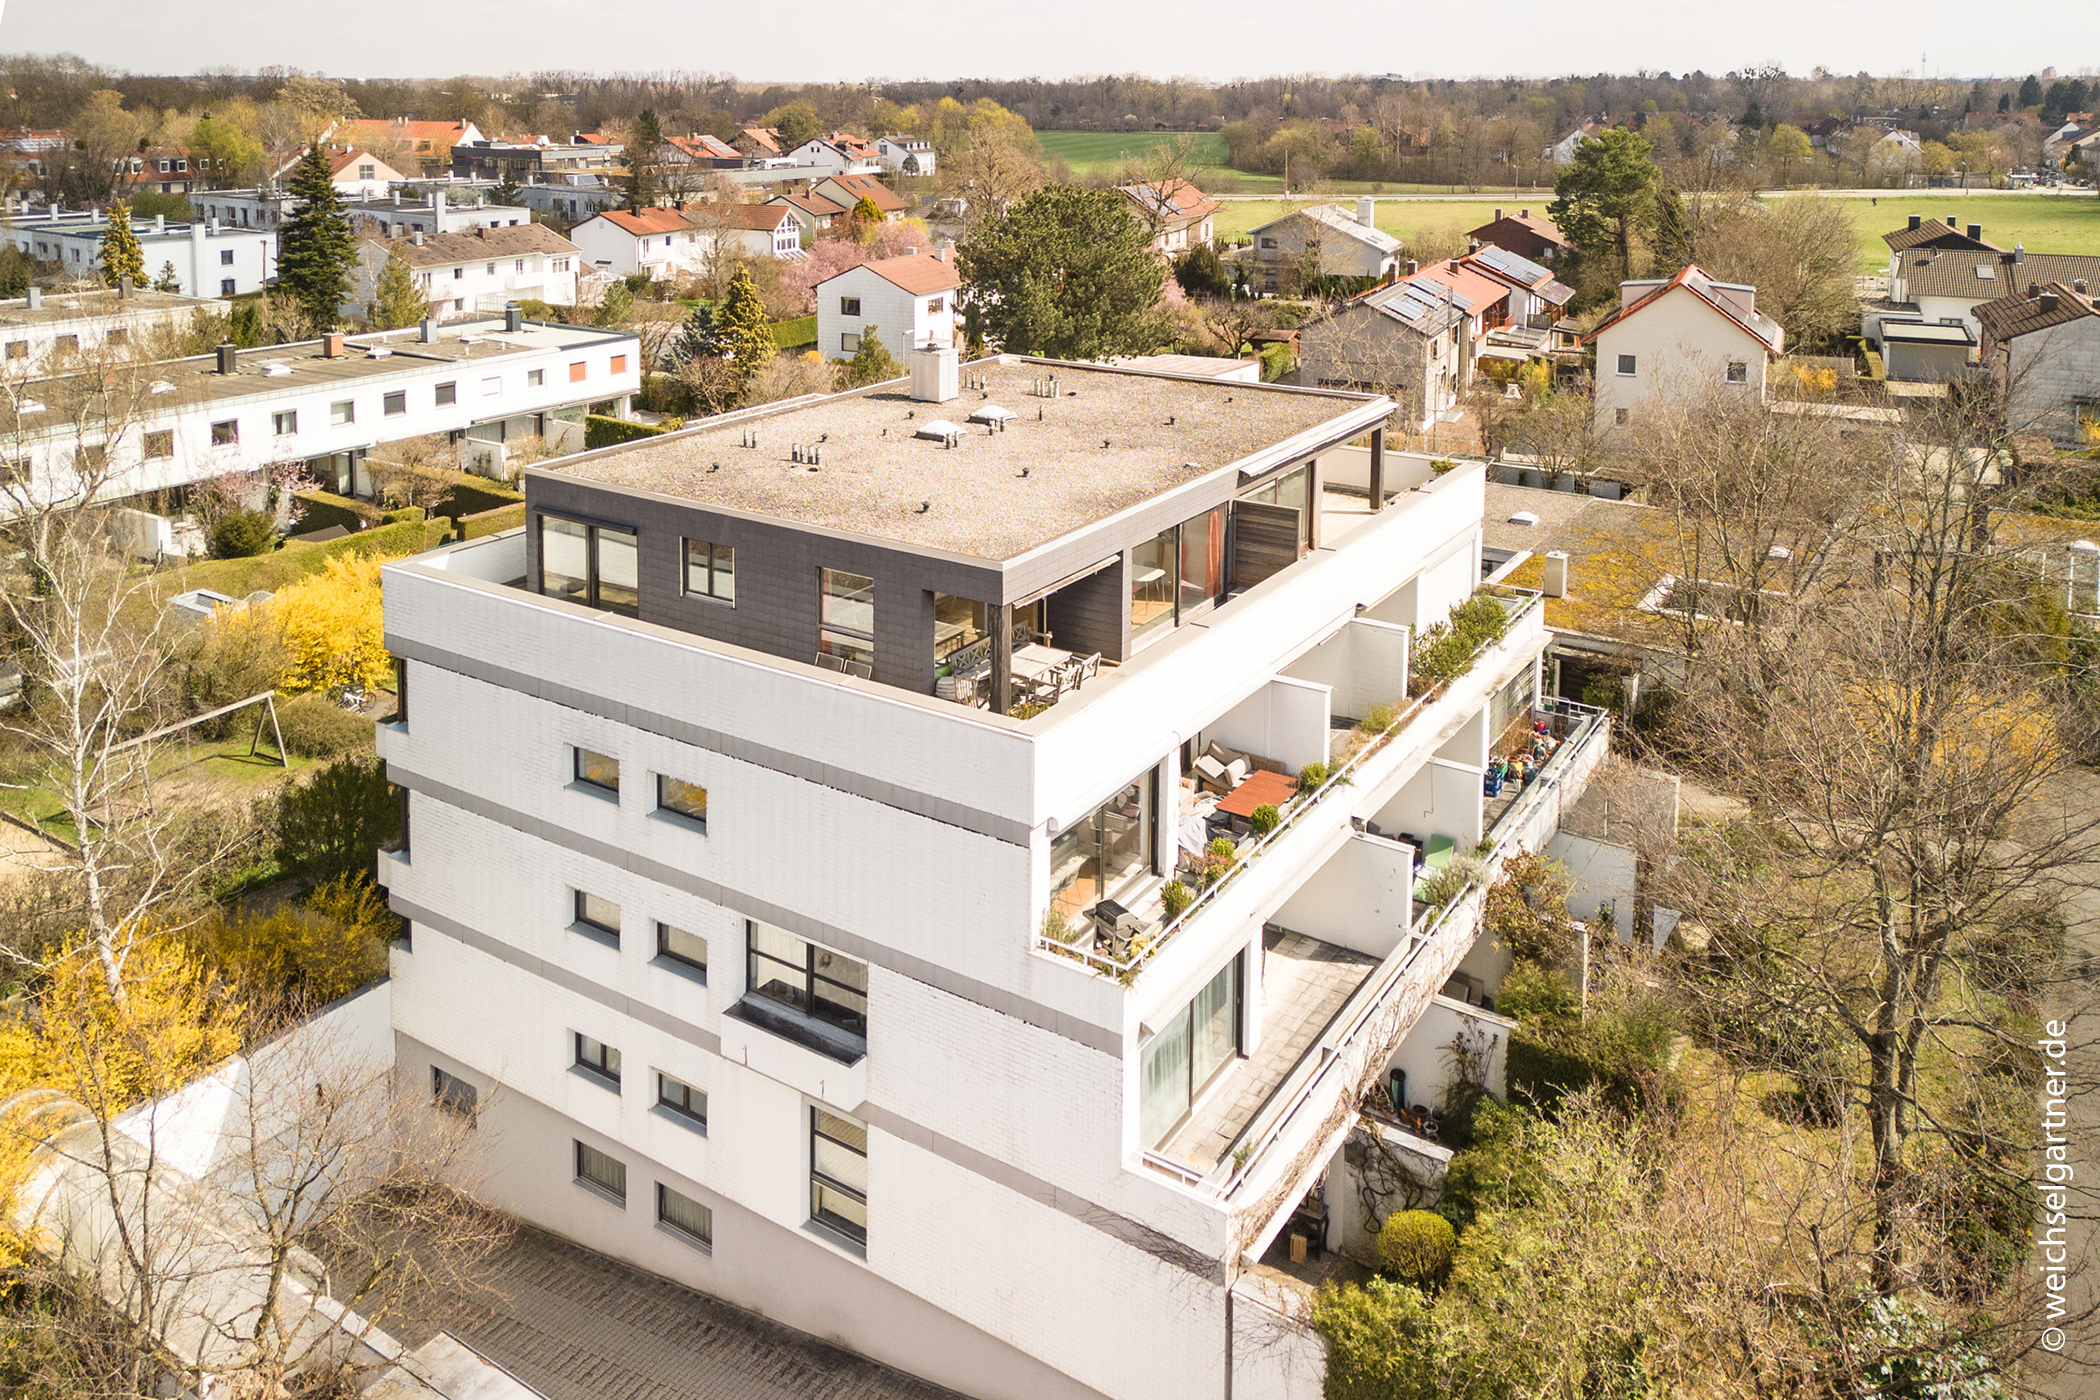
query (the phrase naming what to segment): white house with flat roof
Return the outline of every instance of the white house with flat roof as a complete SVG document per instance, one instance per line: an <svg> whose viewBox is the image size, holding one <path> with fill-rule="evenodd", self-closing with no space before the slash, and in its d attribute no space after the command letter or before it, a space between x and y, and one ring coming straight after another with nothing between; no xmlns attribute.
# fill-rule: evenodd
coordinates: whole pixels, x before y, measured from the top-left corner
<svg viewBox="0 0 2100 1400"><path fill-rule="evenodd" d="M0 401L0 449L9 479L42 500L76 493L83 460L107 476L100 494L112 500L287 463L303 463L334 490L367 495L360 464L381 444L437 433L497 442L546 431L550 417L580 421L587 410L621 414L639 385L639 345L632 333L525 321L516 315L245 350L224 346L214 355L167 361L146 360L18 381Z"/></svg>
<svg viewBox="0 0 2100 1400"><path fill-rule="evenodd" d="M224 315L228 303L214 298L199 299L145 289L50 292L32 287L24 297L0 301L0 371L8 374L37 373L63 366L68 356L102 353L106 347L124 347L123 353L135 353L151 344L156 336L183 332L198 311Z"/></svg>
<svg viewBox="0 0 2100 1400"><path fill-rule="evenodd" d="M1153 1400L1165 1396L1318 1397L1323 1347L1277 1300L1308 1296L1331 1251L1369 1239L1349 1140L1368 1131L1433 1168L1441 1149L1359 1108L1374 1087L1435 1105L1457 1028L1491 1031L1505 958L1481 937L1481 885L1455 877L1429 898L1415 871L1537 848L1606 748L1603 716L1538 699L1539 598L1480 585L1484 467L1385 452L1385 397L926 350L899 384L763 407L526 471L527 527L386 566L386 645L401 662L401 712L378 736L406 821L379 874L409 931L391 955L396 1071L403 1093L477 1124L467 1169L483 1201L597 1250L987 1400ZM1451 676L1410 677L1412 639L1476 595L1503 627ZM1205 885L1192 871L1216 839L1232 849L1230 878ZM1502 784L1496 763L1521 749L1530 782Z"/></svg>
<svg viewBox="0 0 2100 1400"><path fill-rule="evenodd" d="M236 227L208 218L178 224L157 216L132 220L149 282L160 278L166 268L173 267L179 294L188 297L229 297L263 290L276 271L276 245L273 233ZM0 238L63 274L83 278L98 277L107 218L98 214L67 214L55 208L15 216L12 222L0 223Z"/></svg>
<svg viewBox="0 0 2100 1400"><path fill-rule="evenodd" d="M347 311L359 312L376 298L378 280L388 259L397 252L408 262L431 315L445 320L499 313L508 302L532 299L556 306L574 306L582 257L578 246L544 225L527 223L497 228L476 227L468 231L427 236L419 232L391 239L367 237L359 241Z"/></svg>
<svg viewBox="0 0 2100 1400"><path fill-rule="evenodd" d="M427 196L407 196L397 187L362 199L346 199L344 211L354 231L374 233L382 237L396 237L418 232L433 234L522 225L531 221L530 208L488 202L485 191L432 189ZM205 190L192 197L192 207L200 216L245 228L277 229L296 201L285 190Z"/></svg>

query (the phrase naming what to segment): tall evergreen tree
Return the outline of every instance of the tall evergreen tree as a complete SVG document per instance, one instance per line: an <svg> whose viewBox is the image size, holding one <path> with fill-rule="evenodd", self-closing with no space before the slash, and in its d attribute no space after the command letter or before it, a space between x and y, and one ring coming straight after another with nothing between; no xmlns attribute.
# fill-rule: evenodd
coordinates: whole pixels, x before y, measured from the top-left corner
<svg viewBox="0 0 2100 1400"><path fill-rule="evenodd" d="M661 181L658 170L659 150L662 140L661 124L653 109L645 108L636 116L630 146L625 153L630 173L627 182L628 208L637 211L653 207L661 191Z"/></svg>
<svg viewBox="0 0 2100 1400"><path fill-rule="evenodd" d="M1172 333L1161 308L1166 265L1151 249L1149 231L1128 213L1123 197L1113 190L1090 190L1071 185L1048 185L1032 191L961 247L959 257L968 303L981 319L982 327L1008 352L1075 360L1151 352Z"/></svg>
<svg viewBox="0 0 2100 1400"><path fill-rule="evenodd" d="M101 272L106 285L114 288L127 278L133 288L144 288L146 281L142 249L132 224L130 204L120 200L110 204L107 224L100 248Z"/></svg>
<svg viewBox="0 0 2100 1400"><path fill-rule="evenodd" d="M503 168L494 192L496 204L514 205L518 202L521 190L512 167L506 163Z"/></svg>
<svg viewBox="0 0 2100 1400"><path fill-rule="evenodd" d="M349 296L356 245L338 192L332 181L329 159L317 143L299 160L287 185L295 203L279 229L278 286L296 301L316 330L337 325L342 304Z"/></svg>
<svg viewBox="0 0 2100 1400"><path fill-rule="evenodd" d="M719 359L725 350L725 341L717 325L712 307L704 302L695 305L688 315L671 347L670 355L677 364L682 365L698 360Z"/></svg>
<svg viewBox="0 0 2100 1400"><path fill-rule="evenodd" d="M777 348L762 300L748 268L739 267L732 278L719 320L722 338L742 375L749 377L773 358Z"/></svg>
<svg viewBox="0 0 2100 1400"><path fill-rule="evenodd" d="M429 311L429 299L417 285L414 273L398 244L391 249L375 283L375 300L367 307L367 321L372 329L393 329L416 325Z"/></svg>
<svg viewBox="0 0 2100 1400"><path fill-rule="evenodd" d="M879 334L879 325L871 323L862 331L857 350L845 372L846 383L853 388L881 382L898 377L902 371Z"/></svg>
<svg viewBox="0 0 2100 1400"><path fill-rule="evenodd" d="M1661 174L1650 158L1651 144L1639 134L1624 128L1607 128L1578 146L1571 162L1562 167L1555 180L1555 198L1547 213L1584 258L1609 258L1620 280L1632 278L1635 248L1652 221Z"/></svg>
<svg viewBox="0 0 2100 1400"><path fill-rule="evenodd" d="M2043 90L2037 76L2031 73L2022 82L2018 90L2017 105L2023 108L2039 106L2043 99Z"/></svg>

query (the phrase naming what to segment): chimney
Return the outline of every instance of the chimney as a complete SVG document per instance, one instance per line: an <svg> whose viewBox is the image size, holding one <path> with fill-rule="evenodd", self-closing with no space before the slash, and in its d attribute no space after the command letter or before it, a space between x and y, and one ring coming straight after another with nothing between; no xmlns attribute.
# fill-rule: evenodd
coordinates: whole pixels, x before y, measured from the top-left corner
<svg viewBox="0 0 2100 1400"><path fill-rule="evenodd" d="M1982 235L1982 226L1978 223L1972 223L1968 225L1967 235L1970 240L1981 241Z"/></svg>
<svg viewBox="0 0 2100 1400"><path fill-rule="evenodd" d="M43 302L43 293L40 287L32 285L26 291L26 305L28 310L36 310L41 309Z"/></svg>
<svg viewBox="0 0 2100 1400"><path fill-rule="evenodd" d="M2024 262L2024 245L2016 243L2015 247L2012 252L2011 259L2013 263L2020 264Z"/></svg>
<svg viewBox="0 0 2100 1400"><path fill-rule="evenodd" d="M1504 216L1504 210L1497 207L1494 211L1494 221L1499 222Z"/></svg>
<svg viewBox="0 0 2100 1400"><path fill-rule="evenodd" d="M421 319L419 329L419 342L426 344L432 343L436 340L437 322L435 318L427 316Z"/></svg>
<svg viewBox="0 0 2100 1400"><path fill-rule="evenodd" d="M422 228L416 228L411 235L413 245L419 247L424 245L424 234Z"/></svg>
<svg viewBox="0 0 2100 1400"><path fill-rule="evenodd" d="M116 291L120 300L128 298L133 290L133 283L129 275L120 276Z"/></svg>
<svg viewBox="0 0 2100 1400"><path fill-rule="evenodd" d="M487 230L485 226L477 225L475 229L476 236L485 240Z"/></svg>
<svg viewBox="0 0 2100 1400"><path fill-rule="evenodd" d="M1365 227L1375 227L1375 202L1371 197L1365 196L1358 199L1356 205L1356 220Z"/></svg>
<svg viewBox="0 0 2100 1400"><path fill-rule="evenodd" d="M929 345L912 349L910 356L910 394L912 399L919 402L944 403L960 395L958 354L953 347Z"/></svg>
<svg viewBox="0 0 2100 1400"><path fill-rule="evenodd" d="M506 332L515 333L521 332L523 327L522 314L522 309L518 301L510 301L506 303L504 314Z"/></svg>
<svg viewBox="0 0 2100 1400"><path fill-rule="evenodd" d="M160 234L165 233L166 218L165 214L156 214L154 218L154 234Z"/></svg>
<svg viewBox="0 0 2100 1400"><path fill-rule="evenodd" d="M1416 275L1419 270L1418 260L1410 259L1406 263L1406 276L1410 278Z"/></svg>
<svg viewBox="0 0 2100 1400"><path fill-rule="evenodd" d="M1569 557L1566 552L1555 550L1544 554L1541 590L1545 597L1562 598L1567 597L1569 568Z"/></svg>
<svg viewBox="0 0 2100 1400"><path fill-rule="evenodd" d="M216 369L219 374L229 376L235 374L237 362L237 348L232 342L223 342L216 347Z"/></svg>
<svg viewBox="0 0 2100 1400"><path fill-rule="evenodd" d="M1527 207L1520 210L1520 217L1527 218L1529 217L1529 211Z"/></svg>
<svg viewBox="0 0 2100 1400"><path fill-rule="evenodd" d="M321 337L323 355L327 358L342 358L345 352L345 336L340 332L330 332Z"/></svg>
<svg viewBox="0 0 2100 1400"><path fill-rule="evenodd" d="M1911 214L1908 219L1908 226L1909 230L1916 231L1921 227L1922 217L1916 214Z"/></svg>
<svg viewBox="0 0 2100 1400"><path fill-rule="evenodd" d="M2038 309L2044 313L2054 313L2059 307L2059 297L2054 291L2043 291L2038 294Z"/></svg>
<svg viewBox="0 0 2100 1400"><path fill-rule="evenodd" d="M443 190L433 190L431 198L431 206L433 214L433 230L443 233L444 229L443 219L446 207L446 198Z"/></svg>
<svg viewBox="0 0 2100 1400"><path fill-rule="evenodd" d="M2074 279L2073 285L2073 289L2079 296L2084 296L2088 295L2088 283L2086 279Z"/></svg>

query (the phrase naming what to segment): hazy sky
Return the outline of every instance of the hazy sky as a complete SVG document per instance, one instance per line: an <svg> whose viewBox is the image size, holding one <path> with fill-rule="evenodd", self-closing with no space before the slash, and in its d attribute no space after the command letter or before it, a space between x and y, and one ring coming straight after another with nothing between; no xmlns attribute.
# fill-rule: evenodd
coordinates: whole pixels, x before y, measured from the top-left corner
<svg viewBox="0 0 2100 1400"><path fill-rule="evenodd" d="M0 51L67 52L119 68L160 73L283 65L342 76L445 76L553 69L726 71L747 80L1064 76L1112 71L1222 78L1292 72L1478 75L1733 68L1776 60L1798 75L1814 69L1962 76L2100 67L2100 4L2009 0L1981 8L1967 0L1912 0L1897 6L1865 0L1785 0L1689 6L1664 0L1526 0L1421 5L1325 0L1310 5L1244 0L1160 4L1129 0L1062 0L1053 4L989 0L855 0L291 0L0 0Z"/></svg>

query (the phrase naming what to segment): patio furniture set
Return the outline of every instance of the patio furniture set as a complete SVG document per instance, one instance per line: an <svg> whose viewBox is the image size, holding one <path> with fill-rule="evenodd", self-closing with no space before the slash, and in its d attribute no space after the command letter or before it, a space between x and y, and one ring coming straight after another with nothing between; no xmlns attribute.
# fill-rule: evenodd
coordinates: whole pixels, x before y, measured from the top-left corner
<svg viewBox="0 0 2100 1400"><path fill-rule="evenodd" d="M1009 665L1015 704L1050 705L1099 674L1102 658L1099 652L1084 656L1049 645L1047 633L1038 640L1020 641L1028 633L1018 633ZM947 673L936 677L936 695L940 698L980 707L990 703L992 666L989 636L951 652L944 663Z"/></svg>

